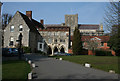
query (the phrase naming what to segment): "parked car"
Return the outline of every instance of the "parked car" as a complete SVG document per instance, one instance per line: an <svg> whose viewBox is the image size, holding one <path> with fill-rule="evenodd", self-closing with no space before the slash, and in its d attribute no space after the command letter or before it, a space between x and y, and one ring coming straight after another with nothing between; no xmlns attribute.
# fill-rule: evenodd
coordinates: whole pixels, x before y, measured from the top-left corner
<svg viewBox="0 0 120 81"><path fill-rule="evenodd" d="M19 53L17 48L8 48L11 55L14 56L18 55Z"/></svg>
<svg viewBox="0 0 120 81"><path fill-rule="evenodd" d="M61 56L71 56L72 54L60 52L55 52L54 55Z"/></svg>
<svg viewBox="0 0 120 81"><path fill-rule="evenodd" d="M55 52L54 55L59 55L61 53L59 52Z"/></svg>
<svg viewBox="0 0 120 81"><path fill-rule="evenodd" d="M71 56L73 55L69 53L65 53L66 56Z"/></svg>
<svg viewBox="0 0 120 81"><path fill-rule="evenodd" d="M18 49L19 48L2 48L2 56L17 56L19 54ZM22 50L21 53L23 53Z"/></svg>

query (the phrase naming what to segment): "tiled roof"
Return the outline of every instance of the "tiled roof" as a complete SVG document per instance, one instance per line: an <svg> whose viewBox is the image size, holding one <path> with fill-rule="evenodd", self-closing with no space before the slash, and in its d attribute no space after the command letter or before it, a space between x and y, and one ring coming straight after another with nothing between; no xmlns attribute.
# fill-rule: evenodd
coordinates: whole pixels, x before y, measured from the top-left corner
<svg viewBox="0 0 120 81"><path fill-rule="evenodd" d="M44 25L45 29L47 27L54 27L61 26L61 24L46 24Z"/></svg>
<svg viewBox="0 0 120 81"><path fill-rule="evenodd" d="M82 41L86 41L96 37L102 40L100 41L102 42L108 42L110 38L110 36L82 36ZM73 39L72 35L71 37L71 41Z"/></svg>
<svg viewBox="0 0 120 81"><path fill-rule="evenodd" d="M20 12L19 11L20 14L23 18L26 23L30 29L31 31L38 32L36 27L40 27L38 28L42 27L41 28L43 27L42 24L33 19L30 20L27 16Z"/></svg>
<svg viewBox="0 0 120 81"><path fill-rule="evenodd" d="M78 24L78 28L81 29L93 29L98 30L99 29L99 25L92 24L94 25L90 24Z"/></svg>

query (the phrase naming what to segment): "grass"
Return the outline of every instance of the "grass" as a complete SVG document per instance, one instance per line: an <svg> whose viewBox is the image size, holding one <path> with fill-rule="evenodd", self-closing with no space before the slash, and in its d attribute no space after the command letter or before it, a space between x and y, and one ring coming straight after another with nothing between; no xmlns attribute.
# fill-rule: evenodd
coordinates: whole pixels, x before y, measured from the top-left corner
<svg viewBox="0 0 120 81"><path fill-rule="evenodd" d="M26 61L21 61L18 60L14 61L3 61L2 66L2 78L5 79L20 79L18 80L23 79L27 79L27 76L30 71L31 71L31 67L30 66Z"/></svg>
<svg viewBox="0 0 120 81"><path fill-rule="evenodd" d="M76 56L52 56L55 57L60 58L61 57L65 60L72 62L74 62L80 64L85 64L86 62L91 64L92 68L94 68L106 71L108 72L110 70L115 70L115 72L120 74L120 71L118 69L118 57L116 56L95 56L83 55L80 55Z"/></svg>

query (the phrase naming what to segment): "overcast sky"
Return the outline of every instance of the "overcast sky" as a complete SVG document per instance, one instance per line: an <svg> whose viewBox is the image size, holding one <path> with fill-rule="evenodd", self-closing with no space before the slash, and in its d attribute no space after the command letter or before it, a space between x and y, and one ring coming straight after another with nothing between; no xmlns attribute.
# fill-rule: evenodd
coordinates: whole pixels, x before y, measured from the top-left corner
<svg viewBox="0 0 120 81"><path fill-rule="evenodd" d="M32 15L35 20L40 21L40 19L44 19L45 24L60 24L65 22L65 18L64 15L67 14L78 14L78 23L81 24L99 24L103 22L104 13L106 6L109 3L107 2L3 2L2 11L2 13L8 13L13 15L17 12L15 11L19 11L25 14L25 12L31 10L33 14L34 15Z"/></svg>

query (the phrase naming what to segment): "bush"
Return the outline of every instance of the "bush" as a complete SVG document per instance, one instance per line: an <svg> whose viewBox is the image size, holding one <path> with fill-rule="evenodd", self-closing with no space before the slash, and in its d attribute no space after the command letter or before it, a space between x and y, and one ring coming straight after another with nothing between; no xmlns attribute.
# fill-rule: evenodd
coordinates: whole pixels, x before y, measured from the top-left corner
<svg viewBox="0 0 120 81"><path fill-rule="evenodd" d="M99 50L94 51L97 53L94 55L99 56L113 56L111 52L111 51Z"/></svg>
<svg viewBox="0 0 120 81"><path fill-rule="evenodd" d="M87 49L83 49L80 55L88 55L88 50Z"/></svg>
<svg viewBox="0 0 120 81"><path fill-rule="evenodd" d="M23 48L24 53L31 53L31 49L32 48L23 46L22 48Z"/></svg>

